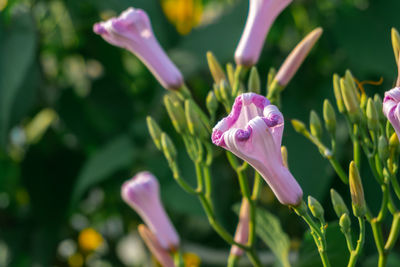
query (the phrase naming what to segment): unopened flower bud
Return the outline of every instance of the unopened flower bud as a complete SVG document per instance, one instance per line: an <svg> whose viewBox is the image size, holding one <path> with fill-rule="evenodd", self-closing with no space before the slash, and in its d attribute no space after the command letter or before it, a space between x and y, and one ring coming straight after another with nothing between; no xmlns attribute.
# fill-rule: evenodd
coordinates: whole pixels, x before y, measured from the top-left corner
<svg viewBox="0 0 400 267"><path fill-rule="evenodd" d="M207 129L200 118L200 116L197 112L194 101L189 99L185 101L185 109L186 119L189 130L189 131L192 135L200 137L205 139L209 138L209 134Z"/></svg>
<svg viewBox="0 0 400 267"><path fill-rule="evenodd" d="M361 119L361 112L359 104L356 93L352 86L352 85L349 84L348 79L342 79L344 78L340 79L340 83L341 91L344 103L349 116L352 123L358 123Z"/></svg>
<svg viewBox="0 0 400 267"><path fill-rule="evenodd" d="M312 48L320 37L323 31L322 28L317 28L308 34L293 50L285 60L283 64L279 70L275 78L278 82L280 86L286 86L293 77L298 70L301 65Z"/></svg>
<svg viewBox="0 0 400 267"><path fill-rule="evenodd" d="M324 221L324 210L322 206L316 199L311 196L309 196L308 199L308 206L311 212L314 217L321 221Z"/></svg>
<svg viewBox="0 0 400 267"><path fill-rule="evenodd" d="M345 109L342 96L340 83L340 79L339 75L335 74L333 76L333 83L334 93L336 101L337 106L340 113L342 113L346 110Z"/></svg>
<svg viewBox="0 0 400 267"><path fill-rule="evenodd" d="M323 131L321 121L317 113L313 110L310 113L310 130L311 134L321 140Z"/></svg>
<svg viewBox="0 0 400 267"><path fill-rule="evenodd" d="M365 201L363 188L361 178L357 167L353 160L350 164L349 173L349 179L350 191L352 200L353 212L355 216L360 217L364 216L367 211L366 203Z"/></svg>
<svg viewBox="0 0 400 267"><path fill-rule="evenodd" d="M286 168L289 168L288 161L288 152L286 146L281 146L281 151L282 159L283 163Z"/></svg>
<svg viewBox="0 0 400 267"><path fill-rule="evenodd" d="M226 77L224 72L221 66L216 58L212 52L208 51L207 54L207 59L209 68L215 83L218 84L223 80L226 80Z"/></svg>
<svg viewBox="0 0 400 267"><path fill-rule="evenodd" d="M206 99L206 106L208 111L211 116L214 116L218 108L218 101L216 97L214 92L213 91L209 91L209 92Z"/></svg>
<svg viewBox="0 0 400 267"><path fill-rule="evenodd" d="M351 221L349 215L346 213L344 213L340 218L339 223L341 230L344 234L349 233L351 230Z"/></svg>
<svg viewBox="0 0 400 267"><path fill-rule="evenodd" d="M150 134L156 147L160 150L162 149L161 144L161 137L162 131L157 123L151 116L147 116L146 121L147 119L147 126Z"/></svg>
<svg viewBox="0 0 400 267"><path fill-rule="evenodd" d="M399 151L399 145L400 145L398 137L396 132L392 134L389 140L389 147L391 151L394 150L397 152Z"/></svg>
<svg viewBox="0 0 400 267"><path fill-rule="evenodd" d="M395 57L397 63L399 64L400 45L400 35L396 28L392 28L391 33L392 44Z"/></svg>
<svg viewBox="0 0 400 267"><path fill-rule="evenodd" d="M157 238L145 225L142 224L138 226L138 230L139 234L150 251L151 253L163 267L174 267L175 265L173 260L168 251L163 248L158 241Z"/></svg>
<svg viewBox="0 0 400 267"><path fill-rule="evenodd" d="M183 133L186 129L187 128L186 124L185 113L181 104L179 100L173 100L169 95L165 95L164 98L164 104L167 110L167 112L175 129L178 133Z"/></svg>
<svg viewBox="0 0 400 267"><path fill-rule="evenodd" d="M378 94L375 94L374 97L374 102L376 109L377 112L379 117L380 123L383 124L385 123L386 119L385 115L383 113L383 102L381 98Z"/></svg>
<svg viewBox="0 0 400 267"><path fill-rule="evenodd" d="M273 82L276 75L276 69L272 67L269 70L267 80L267 88L269 89L272 83Z"/></svg>
<svg viewBox="0 0 400 267"><path fill-rule="evenodd" d="M253 92L259 94L260 94L261 90L261 84L260 77L258 71L256 67L252 67L249 77L248 84L248 90L249 92Z"/></svg>
<svg viewBox="0 0 400 267"><path fill-rule="evenodd" d="M167 134L163 132L161 136L161 143L164 154L168 162L173 162L175 161L177 156L177 152L175 146L173 142Z"/></svg>
<svg viewBox="0 0 400 267"><path fill-rule="evenodd" d="M378 145L378 154L380 158L384 161L389 157L389 145L385 137L384 136L380 136L379 138Z"/></svg>
<svg viewBox="0 0 400 267"><path fill-rule="evenodd" d="M298 120L294 119L292 120L291 121L292 125L296 132L303 134L307 132L306 125L302 122Z"/></svg>
<svg viewBox="0 0 400 267"><path fill-rule="evenodd" d="M238 243L244 245L246 245L248 241L249 232L250 210L250 205L248 200L244 198L243 198L240 210L239 218L239 222L236 229L234 240ZM233 245L229 253L234 255L239 256L243 255L243 250L237 246Z"/></svg>
<svg viewBox="0 0 400 267"><path fill-rule="evenodd" d="M349 212L347 207L341 196L333 189L330 190L332 204L336 214L338 217L339 218L344 214L348 214Z"/></svg>
<svg viewBox="0 0 400 267"><path fill-rule="evenodd" d="M336 134L336 117L335 112L332 105L329 101L328 99L325 99L323 106L323 116L325 124L325 127L329 133L333 136Z"/></svg>
<svg viewBox="0 0 400 267"><path fill-rule="evenodd" d="M128 50L137 56L148 68L164 88L169 89L179 89L184 85L183 78L181 73L168 57L159 44L153 32L149 18L146 12L140 9L128 8L118 17L112 18L104 22L96 23L93 28L95 33L101 35L104 40L111 44Z"/></svg>
<svg viewBox="0 0 400 267"><path fill-rule="evenodd" d="M228 63L226 66L226 69L227 73L230 86L233 87L235 83L235 70L232 63Z"/></svg>
<svg viewBox="0 0 400 267"><path fill-rule="evenodd" d="M375 104L371 97L368 100L366 112L367 121L368 125L368 129L372 131L378 131L379 129L379 119Z"/></svg>
<svg viewBox="0 0 400 267"><path fill-rule="evenodd" d="M221 80L221 82L219 84L219 91L222 99L229 103L230 103L232 95L232 91L228 84L225 80Z"/></svg>

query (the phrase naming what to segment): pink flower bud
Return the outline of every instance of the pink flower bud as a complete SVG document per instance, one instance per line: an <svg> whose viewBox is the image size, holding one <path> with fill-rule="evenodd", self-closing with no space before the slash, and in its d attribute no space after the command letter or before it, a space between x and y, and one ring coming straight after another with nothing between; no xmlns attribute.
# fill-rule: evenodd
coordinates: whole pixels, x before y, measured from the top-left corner
<svg viewBox="0 0 400 267"><path fill-rule="evenodd" d="M386 92L385 95L383 102L383 112L390 122L395 130L398 137L400 137L400 87L396 87Z"/></svg>
<svg viewBox="0 0 400 267"><path fill-rule="evenodd" d="M141 60L154 75L164 88L171 89L179 89L183 84L183 79L182 75L175 65L171 61L159 44L153 32L150 21L147 14L140 9L129 8L118 17L110 19L104 22L96 23L93 28L94 32L102 36L104 40L105 40L111 44L128 50L141 59Z"/></svg>
<svg viewBox="0 0 400 267"><path fill-rule="evenodd" d="M249 10L245 28L243 32L238 46L235 53L235 60L238 65L251 66L257 63L260 55L267 35L272 24L278 15L290 4L292 0L250 0Z"/></svg>
<svg viewBox="0 0 400 267"><path fill-rule="evenodd" d="M307 35L292 51L286 59L281 67L278 72L275 78L281 86L286 86L295 74L305 59L308 54L323 32L322 28L317 28Z"/></svg>
<svg viewBox="0 0 400 267"><path fill-rule="evenodd" d="M271 188L277 198L282 204L289 205L297 205L301 202L303 193L301 188L288 169L284 166L281 153L281 143L284 124L283 116L276 106L270 104L269 100L263 96L252 93L245 93L237 97L230 113L229 116L221 120L213 129L212 138L213 143L230 151L240 158L246 161L258 171Z"/></svg>
<svg viewBox="0 0 400 267"><path fill-rule="evenodd" d="M152 254L158 261L163 267L173 267L175 266L173 260L168 252L163 248L162 248L157 239L155 235L144 225L139 225L138 230L140 235L148 248Z"/></svg>
<svg viewBox="0 0 400 267"><path fill-rule="evenodd" d="M245 245L248 241L249 229L250 214L249 209L250 209L248 200L244 198L243 198L240 210L239 218L239 222L237 227L234 239L237 243ZM232 254L238 256L242 256L243 254L243 250L237 246L233 245L231 249L230 254Z"/></svg>
<svg viewBox="0 0 400 267"><path fill-rule="evenodd" d="M175 230L160 201L159 184L156 178L150 172L140 172L132 178L124 183L121 190L121 194L124 201L134 209L138 213L154 235L156 236L160 244L164 249L169 250L167 249L174 250L179 246L179 238Z"/></svg>

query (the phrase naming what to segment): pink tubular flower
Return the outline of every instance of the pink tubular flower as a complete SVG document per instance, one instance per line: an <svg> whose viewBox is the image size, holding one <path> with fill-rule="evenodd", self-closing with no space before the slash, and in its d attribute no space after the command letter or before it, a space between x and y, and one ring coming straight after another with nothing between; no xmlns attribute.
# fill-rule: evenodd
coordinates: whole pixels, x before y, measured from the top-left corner
<svg viewBox="0 0 400 267"><path fill-rule="evenodd" d="M292 0L250 0L249 10L246 25L235 53L235 60L238 65L251 66L256 64L260 55L267 35L272 24L278 15L290 4Z"/></svg>
<svg viewBox="0 0 400 267"><path fill-rule="evenodd" d="M167 250L175 250L179 245L179 238L175 230L160 201L159 188L159 184L156 178L150 172L140 172L132 178L124 183L121 190L121 194L124 201L134 209L141 217L146 224L158 239L159 242L162 247Z"/></svg>
<svg viewBox="0 0 400 267"><path fill-rule="evenodd" d="M396 132L398 137L400 137L400 87L396 87L386 92L385 95L383 102L383 112L388 119L392 125Z"/></svg>
<svg viewBox="0 0 400 267"><path fill-rule="evenodd" d="M159 243L155 235L144 225L139 225L138 229L139 233L149 250L163 267L173 267L175 266L173 261L170 255Z"/></svg>
<svg viewBox="0 0 400 267"><path fill-rule="evenodd" d="M161 84L164 88L171 89L179 89L183 84L183 79L182 75L175 65L171 61L162 49L154 35L148 15L140 9L129 8L118 17L110 19L104 22L96 23L93 28L94 32L102 36L104 40L105 40L111 44L128 50L140 58Z"/></svg>
<svg viewBox="0 0 400 267"><path fill-rule="evenodd" d="M249 221L250 219L249 204L248 200L244 198L241 205L239 217L239 222L236 231L234 239L237 243L245 245L248 241L249 229ZM231 249L230 254L232 254L238 256L242 256L243 254L243 250L237 246L233 245Z"/></svg>
<svg viewBox="0 0 400 267"><path fill-rule="evenodd" d="M322 28L317 28L307 35L293 50L286 59L281 67L278 72L275 78L281 86L286 86L292 78L299 68L312 48L319 38L323 32Z"/></svg>
<svg viewBox="0 0 400 267"><path fill-rule="evenodd" d="M284 124L283 116L276 106L270 104L269 100L263 96L252 93L245 93L237 97L230 113L229 116L221 120L213 129L212 138L213 143L230 151L240 158L246 161L258 171L271 188L277 198L282 204L289 205L297 205L301 202L303 193L301 188L288 169L284 166L281 153L281 143Z"/></svg>

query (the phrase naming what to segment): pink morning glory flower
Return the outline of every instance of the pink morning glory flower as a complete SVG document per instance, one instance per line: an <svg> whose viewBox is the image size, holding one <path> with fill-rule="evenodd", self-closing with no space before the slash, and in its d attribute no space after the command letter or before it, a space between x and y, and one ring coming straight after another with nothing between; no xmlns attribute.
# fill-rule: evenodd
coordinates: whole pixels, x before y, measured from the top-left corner
<svg viewBox="0 0 400 267"><path fill-rule="evenodd" d="M396 87L386 92L385 95L383 102L383 112L388 119L392 125L396 132L398 137L400 137L400 104L399 106L400 100L400 87Z"/></svg>
<svg viewBox="0 0 400 267"><path fill-rule="evenodd" d="M153 74L164 88L169 89L179 89L183 84L183 78L181 73L169 58L159 44L153 32L149 18L145 11L139 9L129 8L118 17L115 17L103 22L96 23L93 28L94 32L102 36L104 40L111 44L128 50L137 56L147 67Z"/></svg>
<svg viewBox="0 0 400 267"><path fill-rule="evenodd" d="M245 161L246 161L258 171L270 187L280 202L286 205L297 205L301 202L303 193L301 188L289 170L284 166L281 153L281 147L282 135L284 127L284 120L283 116L277 107L270 104L269 100L263 96L253 93L245 93L236 98L230 114L219 122L213 129L212 138L213 143L226 149Z"/></svg>
<svg viewBox="0 0 400 267"><path fill-rule="evenodd" d="M137 212L152 232L157 238L162 247L167 250L175 250L179 245L179 237L164 209L160 200L159 184L156 178L150 172L140 172L132 178L124 183L121 190L122 199Z"/></svg>
<svg viewBox="0 0 400 267"><path fill-rule="evenodd" d="M270 28L278 15L290 4L292 0L249 0L250 5L246 25L235 53L235 60L238 65L251 66L257 63L263 47L265 40Z"/></svg>

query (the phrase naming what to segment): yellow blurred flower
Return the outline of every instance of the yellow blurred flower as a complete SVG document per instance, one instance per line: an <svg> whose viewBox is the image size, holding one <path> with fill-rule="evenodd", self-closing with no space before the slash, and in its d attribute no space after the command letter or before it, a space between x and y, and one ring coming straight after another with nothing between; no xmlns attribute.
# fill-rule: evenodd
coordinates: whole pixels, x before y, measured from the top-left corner
<svg viewBox="0 0 400 267"><path fill-rule="evenodd" d="M183 35L187 34L191 31L193 27L197 26L201 21L203 10L202 0L162 0L161 4L164 12L169 21L174 25L179 33Z"/></svg>
<svg viewBox="0 0 400 267"><path fill-rule="evenodd" d="M79 253L75 253L68 258L68 262L69 266L74 267L79 267L83 266L84 262L84 260L83 256Z"/></svg>
<svg viewBox="0 0 400 267"><path fill-rule="evenodd" d="M185 253L183 256L184 263L185 267L196 267L200 266L201 260L196 254L192 253Z"/></svg>
<svg viewBox="0 0 400 267"><path fill-rule="evenodd" d="M92 228L86 228L80 232L78 239L78 242L81 249L88 252L94 251L103 243L103 239L100 233L99 233Z"/></svg>
<svg viewBox="0 0 400 267"><path fill-rule="evenodd" d="M7 5L8 0L0 0L0 11L4 10Z"/></svg>

